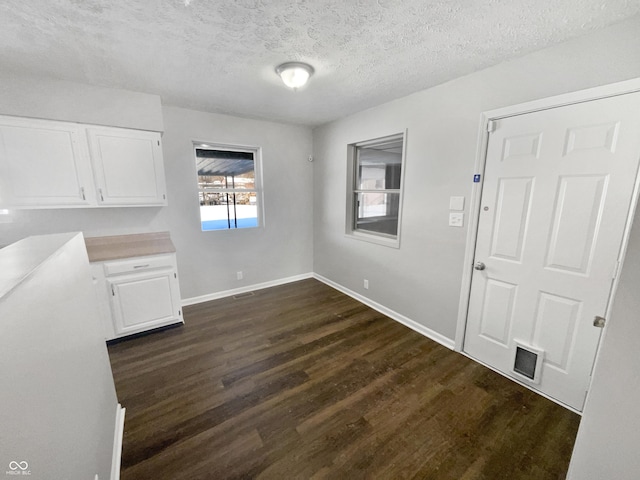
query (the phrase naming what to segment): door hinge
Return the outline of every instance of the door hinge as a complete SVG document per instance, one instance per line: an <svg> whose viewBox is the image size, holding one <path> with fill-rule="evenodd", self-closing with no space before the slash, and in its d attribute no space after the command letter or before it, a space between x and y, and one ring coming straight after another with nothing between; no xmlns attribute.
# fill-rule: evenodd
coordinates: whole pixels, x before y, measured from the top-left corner
<svg viewBox="0 0 640 480"><path fill-rule="evenodd" d="M603 317L599 316L595 316L593 322L593 326L599 328L604 328L604 327L606 323L606 319Z"/></svg>
<svg viewBox="0 0 640 480"><path fill-rule="evenodd" d="M487 132L490 133L494 132L496 130L497 126L497 121L495 120L489 120L487 123Z"/></svg>

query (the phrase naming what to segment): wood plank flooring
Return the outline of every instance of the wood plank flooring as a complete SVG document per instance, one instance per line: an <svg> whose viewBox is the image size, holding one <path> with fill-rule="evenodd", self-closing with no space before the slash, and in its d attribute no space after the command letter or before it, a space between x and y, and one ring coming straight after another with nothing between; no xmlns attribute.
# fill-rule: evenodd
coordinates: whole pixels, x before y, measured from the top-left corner
<svg viewBox="0 0 640 480"><path fill-rule="evenodd" d="M109 346L109 350L119 401L127 408L122 463L122 480L269 479L468 479L564 479L579 421L577 415L422 336L316 280L311 279L259 291L251 295L208 302L183 309L186 325Z"/></svg>

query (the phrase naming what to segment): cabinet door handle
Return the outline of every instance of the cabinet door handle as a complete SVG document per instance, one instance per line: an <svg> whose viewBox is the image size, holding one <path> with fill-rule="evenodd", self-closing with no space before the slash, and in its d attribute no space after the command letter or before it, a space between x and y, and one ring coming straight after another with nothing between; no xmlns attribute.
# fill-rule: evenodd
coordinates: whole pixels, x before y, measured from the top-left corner
<svg viewBox="0 0 640 480"><path fill-rule="evenodd" d="M146 268L150 266L150 264L146 264L142 265L136 265L132 268L137 269L142 268Z"/></svg>
<svg viewBox="0 0 640 480"><path fill-rule="evenodd" d="M115 296L115 290L113 285L111 285L112 296Z"/></svg>
<svg viewBox="0 0 640 480"><path fill-rule="evenodd" d="M99 188L99 192L101 200L102 201L104 201L104 198L103 193L101 188Z"/></svg>
<svg viewBox="0 0 640 480"><path fill-rule="evenodd" d="M85 194L85 190L84 187L81 187L80 189L80 193L83 200L86 200Z"/></svg>

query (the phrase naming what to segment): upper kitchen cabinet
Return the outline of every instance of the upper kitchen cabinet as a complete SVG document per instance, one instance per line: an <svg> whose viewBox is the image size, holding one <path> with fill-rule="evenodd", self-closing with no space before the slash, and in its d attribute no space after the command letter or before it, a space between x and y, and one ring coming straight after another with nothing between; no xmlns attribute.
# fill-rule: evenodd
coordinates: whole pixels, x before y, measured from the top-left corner
<svg viewBox="0 0 640 480"><path fill-rule="evenodd" d="M162 206L167 204L162 152L159 133L153 132L34 119L0 116L0 207L31 208L61 208L133 206Z"/></svg>
<svg viewBox="0 0 640 480"><path fill-rule="evenodd" d="M81 207L95 204L95 193L90 163L87 160L85 133L80 125L69 123L0 116L0 203L4 206L31 207Z"/></svg>
<svg viewBox="0 0 640 480"><path fill-rule="evenodd" d="M96 184L99 205L127 206L142 205L166 205L165 181L162 152L159 133L104 127L87 127L87 134Z"/></svg>

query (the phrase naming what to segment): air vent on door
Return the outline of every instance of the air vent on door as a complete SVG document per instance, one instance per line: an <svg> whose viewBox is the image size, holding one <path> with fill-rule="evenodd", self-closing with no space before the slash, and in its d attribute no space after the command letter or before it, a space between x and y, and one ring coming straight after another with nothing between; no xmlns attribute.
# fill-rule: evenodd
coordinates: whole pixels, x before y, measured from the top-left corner
<svg viewBox="0 0 640 480"><path fill-rule="evenodd" d="M514 349L513 366L512 371L519 377L527 380L528 382L539 383L542 365L542 361L544 356L544 351L540 349L530 346L518 341L515 341Z"/></svg>

